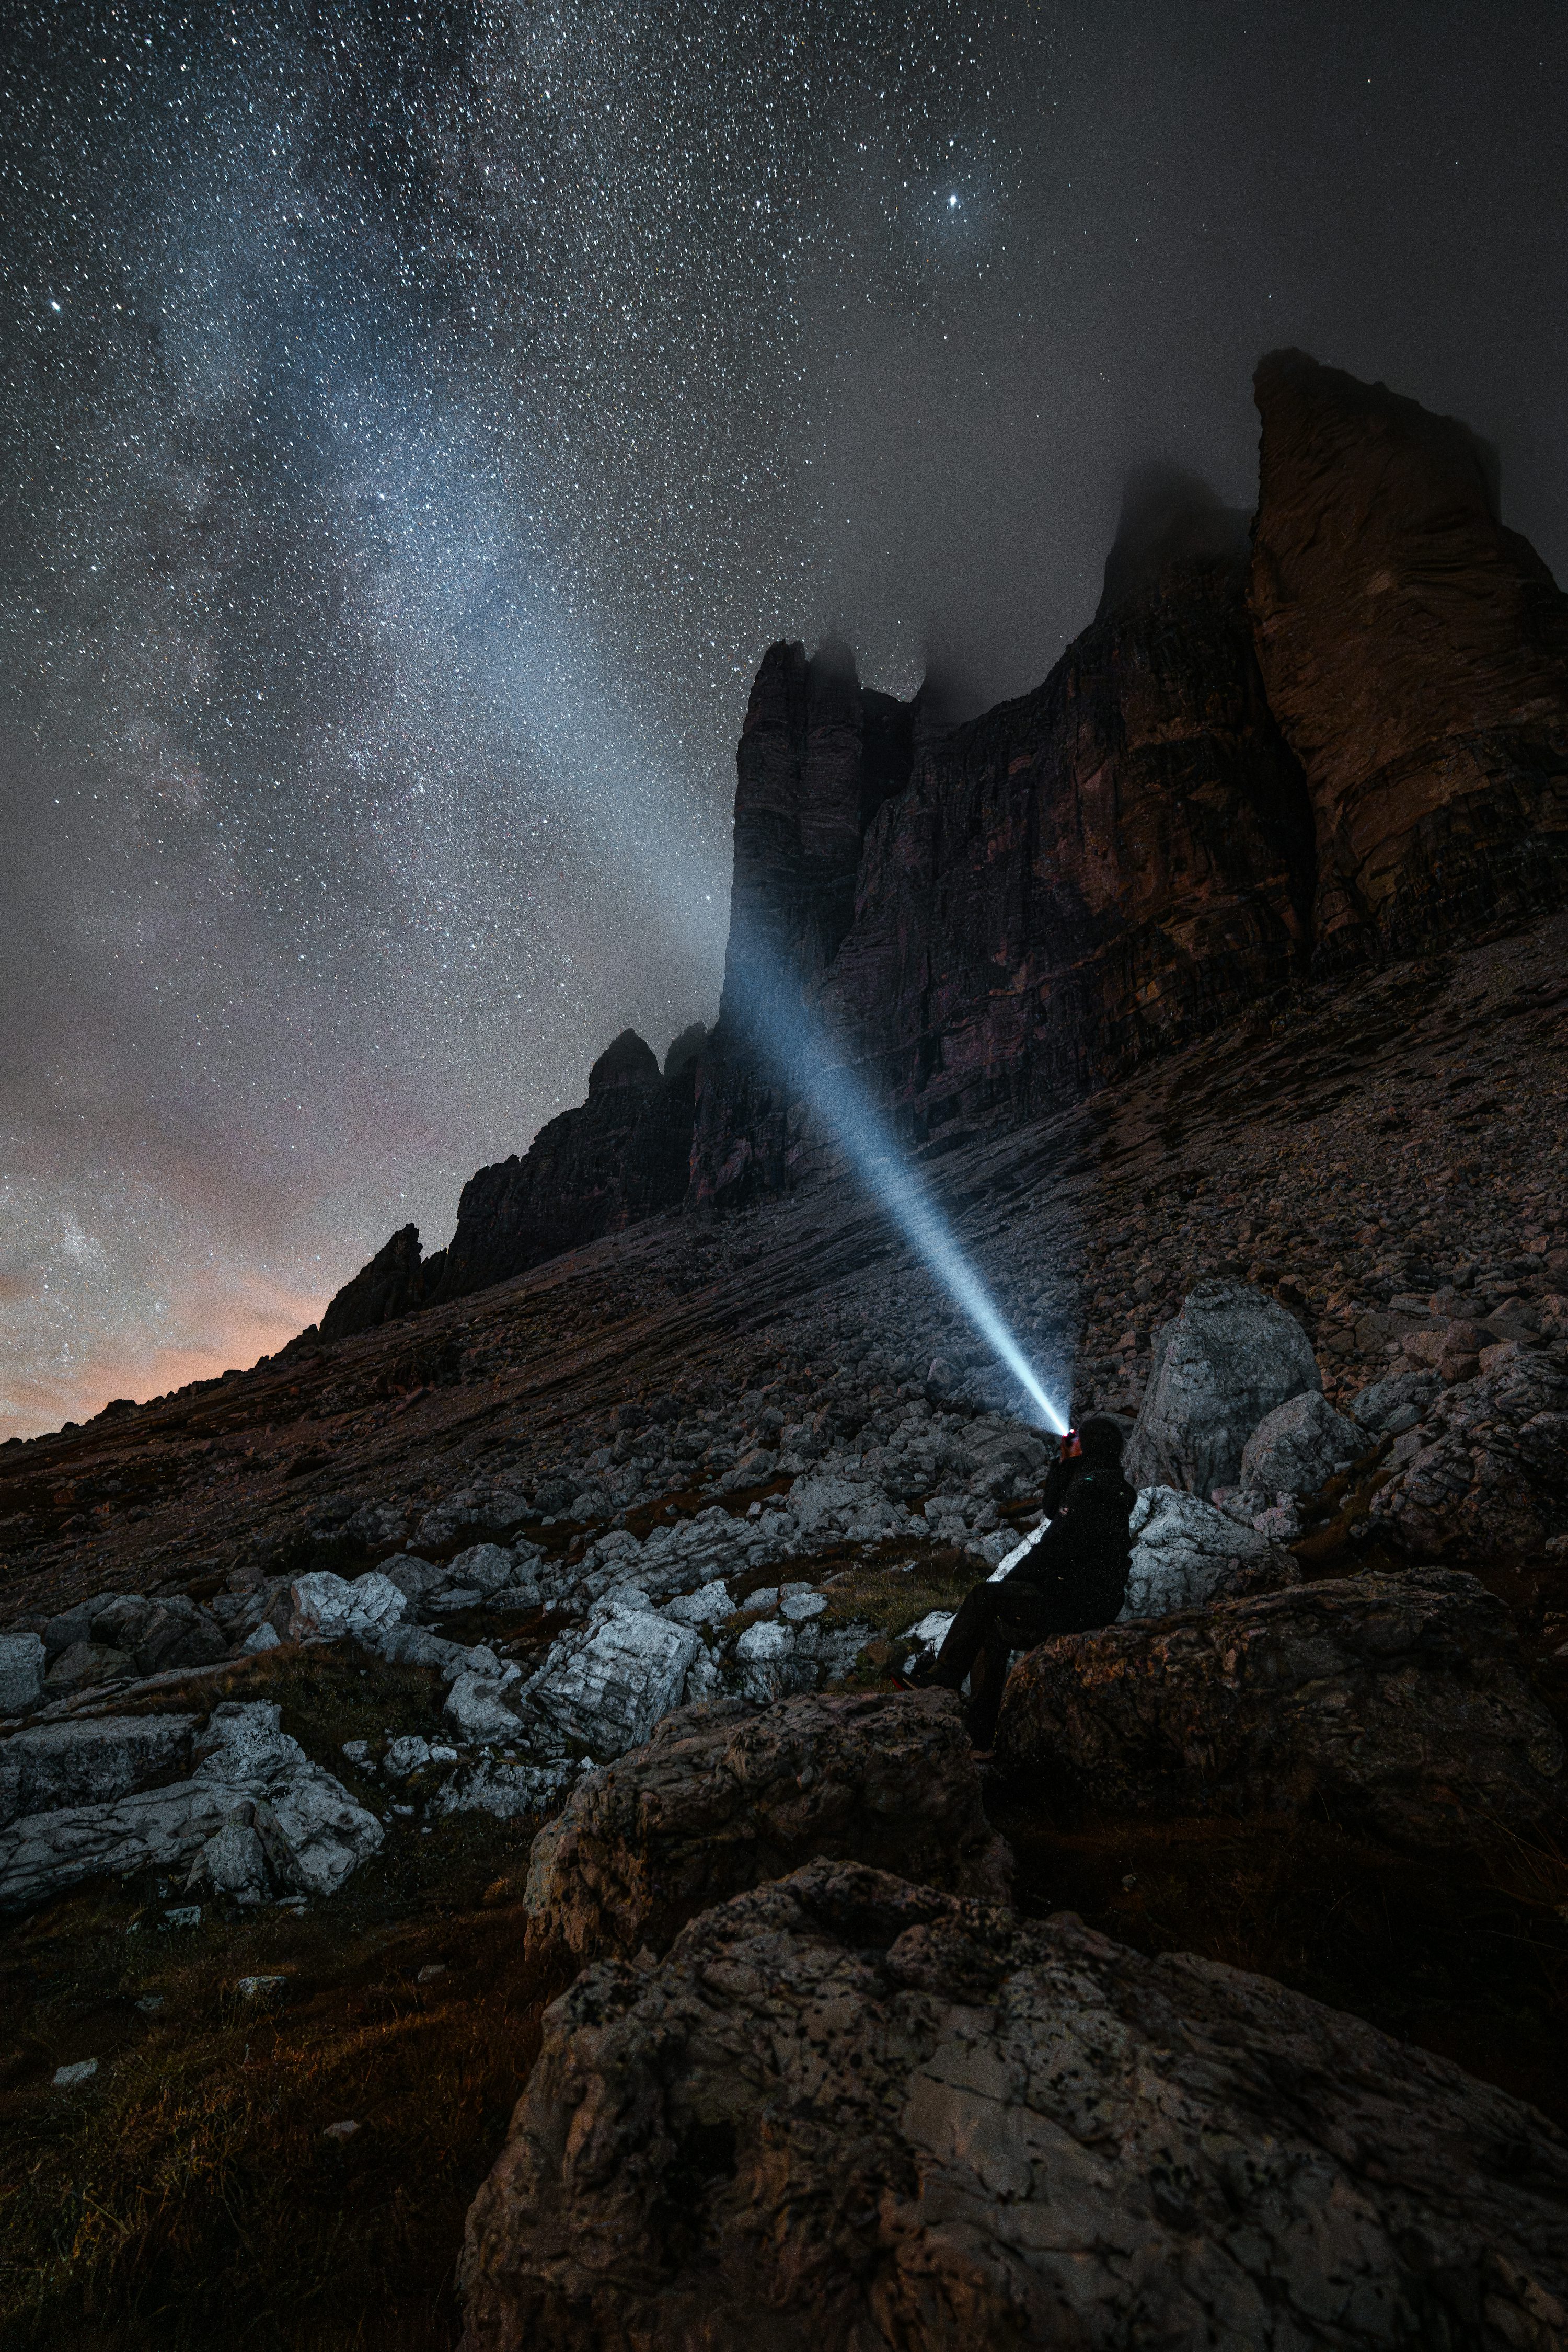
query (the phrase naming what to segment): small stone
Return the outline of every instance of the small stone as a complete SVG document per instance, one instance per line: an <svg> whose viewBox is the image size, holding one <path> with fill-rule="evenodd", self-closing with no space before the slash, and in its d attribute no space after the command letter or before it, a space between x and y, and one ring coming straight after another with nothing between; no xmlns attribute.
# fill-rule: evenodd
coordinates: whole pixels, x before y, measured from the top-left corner
<svg viewBox="0 0 1568 2352"><path fill-rule="evenodd" d="M158 1994L149 1994L137 1998L136 2008L144 2014L154 2014L165 2005L165 1997Z"/></svg>
<svg viewBox="0 0 1568 2352"><path fill-rule="evenodd" d="M416 1984L425 1984L436 1981L447 1972L446 1964L437 1962L425 1964L417 1972L416 1979Z"/></svg>
<svg viewBox="0 0 1568 2352"><path fill-rule="evenodd" d="M280 1637L272 1623L264 1622L254 1629L246 1638L241 1646L244 1654L256 1654L280 1644Z"/></svg>
<svg viewBox="0 0 1568 2352"><path fill-rule="evenodd" d="M99 2061L95 2056L82 2061L62 2065L57 2068L53 2079L54 2087L68 2088L78 2086L96 2074L99 2069Z"/></svg>
<svg viewBox="0 0 1568 2352"><path fill-rule="evenodd" d="M323 2136L345 2141L358 2132L361 2126L357 2120L344 2119L324 2128Z"/></svg>
<svg viewBox="0 0 1568 2352"><path fill-rule="evenodd" d="M267 2001L276 1998L286 1985L287 1979L283 1975L249 1975L237 1980L236 1990L240 1999L254 2001Z"/></svg>
<svg viewBox="0 0 1568 2352"><path fill-rule="evenodd" d="M162 1930L182 1930L199 1927L202 1916L201 1906L181 1906L165 1910L159 1924Z"/></svg>
<svg viewBox="0 0 1568 2352"><path fill-rule="evenodd" d="M385 1768L388 1772L400 1777L405 1777L421 1769L430 1760L431 1751L429 1742L416 1734L402 1736L395 1740L387 1750L384 1759Z"/></svg>

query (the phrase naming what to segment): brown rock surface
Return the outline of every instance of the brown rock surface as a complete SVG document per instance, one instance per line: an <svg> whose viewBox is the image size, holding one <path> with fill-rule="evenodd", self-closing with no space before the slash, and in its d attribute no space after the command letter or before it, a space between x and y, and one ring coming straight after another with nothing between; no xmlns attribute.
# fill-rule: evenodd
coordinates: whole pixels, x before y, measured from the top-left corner
<svg viewBox="0 0 1568 2352"><path fill-rule="evenodd" d="M1461 1560L1533 1554L1568 1525L1568 1349L1522 1350L1514 1346L1478 1377L1450 1389L1436 1401L1417 1449L1380 1487L1370 1506L1373 1522L1395 1533L1411 1553Z"/></svg>
<svg viewBox="0 0 1568 2352"><path fill-rule="evenodd" d="M945 1692L796 1696L753 1714L733 1703L685 1709L666 1718L651 1743L579 1781L563 1811L534 1838L527 1896L535 1931L583 1958L665 1949L680 1927L713 1904L818 1855L858 1860L969 1896L1004 1900L1008 1884L1008 1852L984 1819L978 1776L956 1699Z"/></svg>
<svg viewBox="0 0 1568 2352"><path fill-rule="evenodd" d="M1568 1799L1563 1742L1547 1711L1521 1676L1518 1639L1507 1609L1472 1576L1436 1569L1314 1583L1161 1620L1136 1622L1046 1643L1021 1661L1007 1685L996 1740L997 1763L1011 1775L1062 1775L1105 1811L1128 1815L1293 1814L1314 1809L1402 1844L1475 1843L1503 1827L1519 1832L1561 1822Z"/></svg>
<svg viewBox="0 0 1568 2352"><path fill-rule="evenodd" d="M1438 945L1458 927L1560 902L1568 885L1568 602L1530 544L1499 520L1496 457L1462 423L1287 350L1265 357L1255 380L1262 426L1260 490L1250 583L1259 657L1270 707L1306 771L1316 813L1319 875L1314 925L1320 955Z"/></svg>
<svg viewBox="0 0 1568 2352"><path fill-rule="evenodd" d="M1568 2143L1531 2108L1347 2016L1255 1976L1183 1954L1149 1959L1086 1929L1069 1914L1033 1926L856 1865L819 1863L701 1916L656 1969L594 1967L546 2013L544 2043L500 2158L470 2210L461 2274L468 2311L462 2352L823 2352L826 2347L948 2352L956 2345L1289 2347L1559 2346L1568 2326Z"/></svg>
<svg viewBox="0 0 1568 2352"><path fill-rule="evenodd" d="M1158 564L1138 560L1146 512L1133 505L1108 564L1108 609L1067 651L1039 689L951 731L919 761L910 791L883 807L868 831L857 891L855 921L819 993L824 1016L918 1140L980 1113L1068 1099L1289 982L1308 952L1311 823L1301 779L1268 709L1253 654L1241 563L1235 554L1158 533Z"/></svg>

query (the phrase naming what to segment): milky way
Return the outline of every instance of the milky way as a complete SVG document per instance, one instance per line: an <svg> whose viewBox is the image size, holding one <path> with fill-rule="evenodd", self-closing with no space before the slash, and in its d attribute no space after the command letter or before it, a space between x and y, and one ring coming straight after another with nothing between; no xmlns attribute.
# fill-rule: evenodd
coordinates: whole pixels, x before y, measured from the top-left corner
<svg viewBox="0 0 1568 2352"><path fill-rule="evenodd" d="M1568 537L1568 497L1553 439L1561 335L1563 34L1554 11L1500 8L1479 59L1463 15L1387 11L1301 11L1289 32L1255 27L1247 10L1041 12L628 4L556 7L37 8L11 14L5 64L0 743L7 843L0 885L0 1428L31 1429L254 1356L300 1327L395 1223L446 1239L462 1179L583 1094L591 1057L627 1021L657 1046L716 1007L727 913L731 758L751 672L769 639L846 625L877 684L910 691L930 652L988 696L1030 686L1092 608L1122 465L1162 449L1249 497L1251 360L1285 340L1462 411L1502 441L1510 515L1549 555Z"/></svg>

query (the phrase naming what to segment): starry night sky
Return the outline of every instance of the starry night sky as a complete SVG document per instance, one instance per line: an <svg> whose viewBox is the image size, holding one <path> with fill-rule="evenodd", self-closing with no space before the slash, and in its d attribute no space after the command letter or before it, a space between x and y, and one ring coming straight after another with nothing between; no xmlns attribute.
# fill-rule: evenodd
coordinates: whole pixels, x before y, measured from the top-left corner
<svg viewBox="0 0 1568 2352"><path fill-rule="evenodd" d="M1251 364L1286 341L1463 415L1501 445L1506 518L1568 569L1568 468L1563 458L1565 20L1560 5L973 8L704 5L115 6L62 0L0 16L0 1435L252 1360L299 1328L397 1223L445 1241L463 1179L584 1095L589 1061L628 1020L657 1047L716 1008L727 913L732 753L752 670L769 639L844 627L870 681L907 694L932 656L984 701L1033 686L1093 610L1126 464L1168 455L1249 504L1256 470Z"/></svg>

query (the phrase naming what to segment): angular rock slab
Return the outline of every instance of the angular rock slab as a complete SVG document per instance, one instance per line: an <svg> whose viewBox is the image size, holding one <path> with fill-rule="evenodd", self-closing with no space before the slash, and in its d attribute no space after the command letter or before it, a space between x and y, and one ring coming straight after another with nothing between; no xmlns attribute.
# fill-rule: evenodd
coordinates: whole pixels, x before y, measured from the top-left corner
<svg viewBox="0 0 1568 2352"><path fill-rule="evenodd" d="M328 1570L311 1570L293 1581L288 1589L280 1631L287 1640L304 1643L327 1642L347 1635L368 1640L399 1622L407 1608L406 1595L390 1580L374 1570L349 1581Z"/></svg>
<svg viewBox="0 0 1568 2352"><path fill-rule="evenodd" d="M36 1633L0 1636L0 1715L17 1715L34 1708L41 1699L46 1662L45 1643Z"/></svg>
<svg viewBox="0 0 1568 2352"><path fill-rule="evenodd" d="M1245 1570L1283 1584L1292 1580L1295 1563L1258 1530L1240 1524L1199 1497L1165 1486L1154 1486L1141 1491L1129 1521L1133 1545L1122 1620L1163 1616L1205 1604Z"/></svg>
<svg viewBox="0 0 1568 2352"><path fill-rule="evenodd" d="M1022 1659L1007 1682L996 1739L998 1767L1013 1775L1065 1774L1107 1812L1153 1816L1294 1814L1317 1809L1401 1844L1438 1847L1558 1824L1568 1803L1563 1740L1519 1671L1517 1637L1508 1610L1472 1576L1435 1570L1314 1583L1185 1614L1049 1641Z"/></svg>
<svg viewBox="0 0 1568 2352"><path fill-rule="evenodd" d="M149 1715L48 1723L28 1727L0 1745L0 1828L29 1814L69 1807L110 1801L166 1780L187 1769L196 1718L179 1715Z"/></svg>
<svg viewBox="0 0 1568 2352"><path fill-rule="evenodd" d="M236 1822L256 1832L276 1878L299 1893L330 1895L383 1842L382 1825L330 1775L310 1761L297 1741L280 1730L280 1709L276 1704L224 1702L216 1708L195 1749L197 1767L189 1778L101 1801L62 1806L22 1816L0 1832L0 1910L23 1910L100 1874L126 1874L145 1868L171 1870L189 1862ZM221 1869L233 1839L212 1860Z"/></svg>
<svg viewBox="0 0 1568 2352"><path fill-rule="evenodd" d="M532 1916L529 1938L556 1940L579 1956L665 1948L682 1924L713 1903L822 1853L900 1868L958 1894L998 1900L1006 1895L1011 1857L984 1818L978 1776L955 1696L944 1692L795 1696L755 1714L735 1701L689 1707L668 1718L648 1746L582 1780L561 1814L534 1838L525 1900Z"/></svg>
<svg viewBox="0 0 1568 2352"><path fill-rule="evenodd" d="M1068 1914L1037 1925L854 1864L819 1862L702 1915L651 1971L610 1962L589 1969L546 2013L543 2044L500 2158L470 2210L459 2276L468 2306L462 2352L953 2352L953 2347L1226 2347L1226 2352L1391 2352L1394 2347L1557 2347L1568 2320L1568 2141L1532 2109L1421 2051L1259 1977L1184 1954L1149 1959L1087 1930Z"/></svg>
<svg viewBox="0 0 1568 2352"><path fill-rule="evenodd" d="M1353 1422L1337 1412L1320 1391L1311 1388L1277 1406L1263 1417L1244 1447L1240 1467L1240 1486L1274 1494L1311 1495L1317 1493L1339 1469L1352 1464L1369 1450L1368 1439Z"/></svg>
<svg viewBox="0 0 1568 2352"><path fill-rule="evenodd" d="M1126 1452L1125 1475L1138 1487L1158 1484L1184 1489L1207 1500L1214 1487L1237 1486L1244 1446L1267 1412L1306 1391L1321 1391L1321 1380L1307 1334L1292 1316L1254 1286L1217 1277L1196 1285L1177 1316L1156 1337L1150 1379Z"/></svg>
<svg viewBox="0 0 1568 2352"><path fill-rule="evenodd" d="M578 1739L598 1757L613 1757L647 1740L658 1722L680 1704L689 1671L704 1647L699 1633L643 1609L605 1604L587 1629L561 1635L522 1694L530 1705L549 1718L562 1736Z"/></svg>

